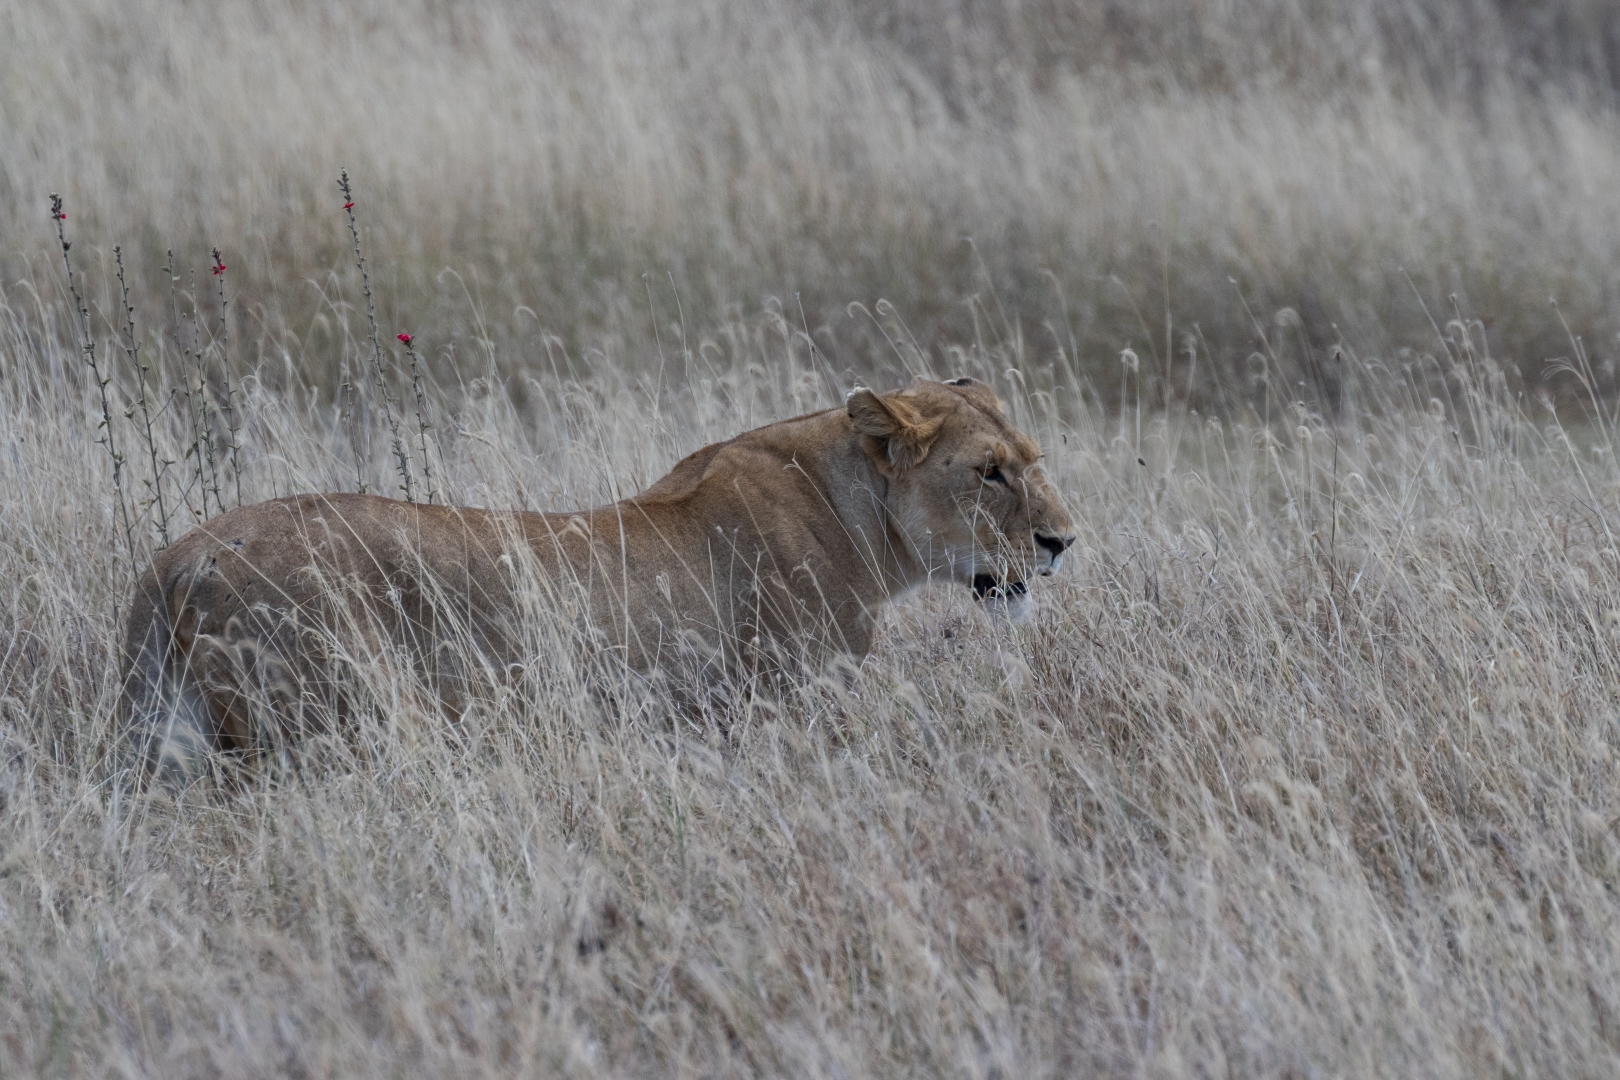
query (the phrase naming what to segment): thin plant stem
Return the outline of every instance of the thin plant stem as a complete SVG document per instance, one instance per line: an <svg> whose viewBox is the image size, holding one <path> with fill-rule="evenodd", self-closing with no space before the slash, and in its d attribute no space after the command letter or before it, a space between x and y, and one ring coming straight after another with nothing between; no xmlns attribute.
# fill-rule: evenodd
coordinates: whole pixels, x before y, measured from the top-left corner
<svg viewBox="0 0 1620 1080"><path fill-rule="evenodd" d="M402 333L398 337L405 347L410 363L412 384L416 406L416 419L422 459L427 503L433 503L437 492L433 484L433 473L430 459L427 433L432 428L430 408L427 401L419 357L414 347L414 339L411 335Z"/></svg>
<svg viewBox="0 0 1620 1080"><path fill-rule="evenodd" d="M236 393L230 381L228 311L229 301L225 289L224 276L226 269L220 249L214 247L212 254L214 261L211 271L217 280L217 289L220 305L220 359L221 381L224 398L221 408L229 434L228 452L234 481L236 506L240 507L243 503L241 480L239 425L237 416Z"/></svg>
<svg viewBox="0 0 1620 1080"><path fill-rule="evenodd" d="M70 292L78 322L81 350L97 386L102 413L97 441L105 447L112 461L115 496L115 520L122 525L132 565L134 560L133 525L123 487L123 473L124 457L117 449L108 390L111 378L103 375L95 356L96 346L90 314L77 286L69 252L72 244L65 238L63 199L54 191L50 196L52 218L55 223Z"/></svg>
<svg viewBox="0 0 1620 1080"><path fill-rule="evenodd" d="M343 196L357 267L361 276L372 349L372 376L374 388L382 404L385 420L390 432L392 450L402 482L401 486L407 502L415 502L414 480L409 454L400 433L388 388L372 290L359 236L349 175L345 169L340 172L339 186Z"/></svg>
<svg viewBox="0 0 1620 1080"><path fill-rule="evenodd" d="M151 414L146 382L147 367L141 364L138 340L133 317L134 309L130 302L121 246L114 245L116 273L120 288L120 300L123 311L126 341L123 346L134 372L138 393L136 407L140 411L142 427L140 432L147 446L151 472L150 478L145 481L152 495L148 506L156 508L161 548L169 546L168 514L162 491L162 481L170 462L160 461L152 426Z"/></svg>
<svg viewBox="0 0 1620 1080"><path fill-rule="evenodd" d="M211 485L219 512L223 513L225 508L219 494L218 471L213 449L213 433L209 407L206 375L200 348L194 348L199 338L195 317L195 283L192 288L193 310L189 316L182 315L179 304L171 249L165 268L170 280L171 306L175 327L175 338L183 357L181 373L184 382L192 440L188 453L192 458L201 492L201 519L209 518L208 497ZM183 329L185 318L190 318L192 324L191 343L185 340ZM192 371L196 376L195 391L192 382Z"/></svg>
<svg viewBox="0 0 1620 1080"><path fill-rule="evenodd" d="M365 456L356 418L356 389L349 370L347 357L342 360L342 380L340 386L340 422L348 434L356 473L356 491L366 495L368 487L365 476Z"/></svg>

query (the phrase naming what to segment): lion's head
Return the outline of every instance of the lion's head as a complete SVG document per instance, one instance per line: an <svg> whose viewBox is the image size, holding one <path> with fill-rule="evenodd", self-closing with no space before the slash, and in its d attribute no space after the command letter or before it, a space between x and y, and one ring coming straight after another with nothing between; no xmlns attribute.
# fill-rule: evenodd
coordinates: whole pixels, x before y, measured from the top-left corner
<svg viewBox="0 0 1620 1080"><path fill-rule="evenodd" d="M962 378L943 383L920 380L905 390L883 395L858 387L847 398L848 415L864 449L890 484L885 503L925 576L956 581L971 588L977 597L1020 617L1029 609L1026 581L1030 576L1052 574L1075 539L1075 526L1043 471L1039 445L1009 422L991 388L972 378Z"/></svg>

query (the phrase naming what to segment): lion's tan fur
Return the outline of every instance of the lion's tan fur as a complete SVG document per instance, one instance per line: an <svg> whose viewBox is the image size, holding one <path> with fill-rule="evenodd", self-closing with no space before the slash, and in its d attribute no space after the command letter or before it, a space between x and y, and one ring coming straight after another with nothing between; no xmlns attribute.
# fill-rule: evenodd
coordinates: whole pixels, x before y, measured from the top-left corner
<svg viewBox="0 0 1620 1080"><path fill-rule="evenodd" d="M1053 569L1073 527L1041 469L1036 444L1009 424L987 386L960 379L950 384L923 382L891 395L854 391L845 406L776 423L699 450L646 490L619 503L575 513L538 513L430 506L355 494L302 495L248 506L215 517L157 556L136 587L125 632L126 709L137 718L168 688L171 711L187 700L204 742L228 746L252 745L256 737L245 704L250 686L286 714L326 680L336 654L361 655L391 647L432 671L448 637L495 670L524 662L522 620L534 614L523 598L538 591L631 667L648 671L683 654L725 668L767 657L816 660L836 651L862 657L871 645L874 615L885 602L929 580L1014 580Z"/></svg>

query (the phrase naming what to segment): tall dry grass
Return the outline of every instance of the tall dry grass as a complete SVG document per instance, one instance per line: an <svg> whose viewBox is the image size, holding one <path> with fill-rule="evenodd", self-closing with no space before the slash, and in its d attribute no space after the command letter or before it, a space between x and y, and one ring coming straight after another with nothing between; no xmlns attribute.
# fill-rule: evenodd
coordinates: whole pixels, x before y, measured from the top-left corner
<svg viewBox="0 0 1620 1080"><path fill-rule="evenodd" d="M41 217L46 192L62 191L88 243L123 243L149 288L169 246L192 268L217 244L252 297L243 326L335 385L341 342L322 294L326 271L346 263L332 179L345 166L356 176L392 322L411 320L433 352L476 331L468 299L526 355L542 330L581 350L607 339L643 359L677 308L706 313L803 299L808 325L843 364L872 365L885 346L846 304L892 300L924 339L971 340L987 309L1005 312L1040 353L1075 343L1113 395L1111 356L1130 344L1184 381L1179 331L1197 326L1229 370L1259 347L1242 306L1297 309L1311 345L1391 352L1428 328L1419 300L1444 310L1452 293L1529 378L1568 347L1546 298L1556 297L1605 370L1615 348L1620 134L1614 115L1620 18L1607 3L1571 1L1550 9L1486 0L1077 5L971 0L931 4L791 0L567 5L394 3L184 5L88 0L54 6L12 0L0 8L0 256L7 281L25 278L53 257Z"/></svg>
<svg viewBox="0 0 1620 1080"><path fill-rule="evenodd" d="M677 710L655 693L579 675L567 649L537 654L538 681L479 697L458 727L423 709L409 669L361 671L377 707L360 728L323 752L181 793L131 793L110 774L117 623L132 573L96 428L101 407L59 310L0 317L0 582L0 986L0 1065L7 1074L464 1075L1605 1075L1620 1056L1617 660L1620 656L1619 476L1611 422L1598 409L1578 428L1513 393L1476 326L1452 324L1445 356L1419 365L1345 352L1326 414L1276 387L1219 418L1154 406L1138 363L1115 409L1087 408L1071 376L1008 346L980 354L909 350L911 367L992 378L1020 423L1039 436L1082 529L1069 566L1035 588L1042 609L1030 625L996 624L959 591L931 591L893 610L860 677ZM435 397L438 480L453 500L551 509L597 502L642 485L698 443L837 400L839 389L804 343L769 320L737 323L669 360L661 383L615 367L537 376L523 409L495 378ZM249 379L240 399L243 499L355 485L353 424L376 435L363 461L371 485L396 483L382 419ZM191 415L171 403L154 424L175 506L199 503ZM134 449L128 453L139 559L158 535ZM155 349L163 385L178 387L181 356ZM112 420L129 448L133 417Z"/></svg>
<svg viewBox="0 0 1620 1080"><path fill-rule="evenodd" d="M1546 18L1505 4L1150 4L1076 15L1057 5L724 5L674 7L0 5L0 227L7 273L0 351L0 1074L243 1075L1610 1075L1620 1054L1617 652L1620 647L1620 478L1610 406L1614 25L1606 5L1565 5ZM353 170L394 418L448 500L553 510L633 492L699 444L836 401L852 380L978 374L1041 441L1082 536L1030 625L996 624L958 591L929 591L891 611L861 676L687 708L590 675L561 647L535 684L486 692L458 728L425 710L408 669L357 672L378 706L365 725L320 753L180 794L129 792L113 774L116 633L133 572L155 545L222 507L296 491L400 488L363 298L332 180ZM89 373L42 196L59 189L108 397ZM421 436L402 331L427 361ZM117 242L134 277L131 339L112 263Z"/></svg>

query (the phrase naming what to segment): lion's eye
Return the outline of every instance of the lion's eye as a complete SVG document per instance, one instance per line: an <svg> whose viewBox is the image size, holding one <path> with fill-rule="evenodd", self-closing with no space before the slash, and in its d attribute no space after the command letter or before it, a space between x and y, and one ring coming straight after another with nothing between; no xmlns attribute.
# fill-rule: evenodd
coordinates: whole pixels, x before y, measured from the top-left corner
<svg viewBox="0 0 1620 1080"><path fill-rule="evenodd" d="M986 482L1000 484L1004 486L1009 486L1007 478L999 466L993 465L988 465L979 470L981 478Z"/></svg>

